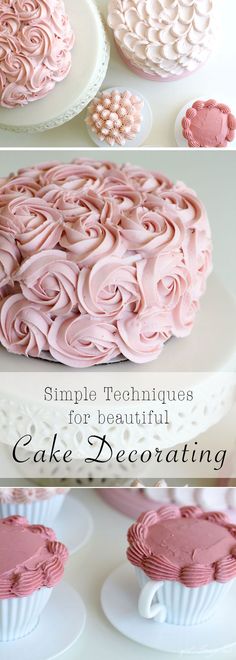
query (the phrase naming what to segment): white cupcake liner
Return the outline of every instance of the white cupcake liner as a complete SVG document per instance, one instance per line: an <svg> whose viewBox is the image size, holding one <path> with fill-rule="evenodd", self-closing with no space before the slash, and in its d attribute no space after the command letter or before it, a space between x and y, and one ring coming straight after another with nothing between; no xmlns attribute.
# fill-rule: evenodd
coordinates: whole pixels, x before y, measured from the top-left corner
<svg viewBox="0 0 236 660"><path fill-rule="evenodd" d="M167 610L165 621L167 623L178 625L192 625L201 623L207 620L213 616L220 600L227 594L231 587L233 582L232 580L225 583L220 583L215 581L203 586L192 588L187 587L178 582L165 580L153 599L152 603L159 603L165 606ZM135 568L139 584L141 588L150 580L146 574L139 568Z"/></svg>
<svg viewBox="0 0 236 660"><path fill-rule="evenodd" d="M38 625L40 616L50 597L53 590L52 588L43 587L29 596L5 599L0 599L0 642L12 641L23 637L31 633Z"/></svg>
<svg viewBox="0 0 236 660"><path fill-rule="evenodd" d="M66 494L58 494L44 500L37 500L30 502L23 502L19 503L15 502L7 503L0 502L0 518L16 515L26 517L31 524L42 524L49 527L52 525L58 514L64 502Z"/></svg>

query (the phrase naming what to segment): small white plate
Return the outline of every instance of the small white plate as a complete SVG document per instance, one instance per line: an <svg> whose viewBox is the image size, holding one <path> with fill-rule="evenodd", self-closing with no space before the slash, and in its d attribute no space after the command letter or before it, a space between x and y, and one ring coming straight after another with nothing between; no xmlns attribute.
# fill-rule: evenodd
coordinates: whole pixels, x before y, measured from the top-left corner
<svg viewBox="0 0 236 660"><path fill-rule="evenodd" d="M135 95L139 97L144 103L142 111L142 121L140 131L133 140L127 140L124 146L115 143L113 146L109 145L106 141L102 141L97 137L96 133L92 131L90 127L86 124L87 131L91 139L98 147L105 148L126 148L132 148L137 147L142 145L147 138L151 130L152 126L152 111L149 103L145 97L141 93L129 88L128 88L130 92ZM116 90L122 92L126 91L127 88L123 87L116 86L114 87L102 90L100 90L99 94L103 91L110 92L115 89Z"/></svg>
<svg viewBox="0 0 236 660"><path fill-rule="evenodd" d="M72 65L68 76L61 82L56 84L54 88L45 98L28 103L28 105L11 109L0 107L0 128L16 132L33 133L53 128L68 121L81 112L96 94L105 77L109 59L109 46L98 10L93 0L65 0L65 8L70 20L75 36L75 43L72 51Z"/></svg>
<svg viewBox="0 0 236 660"><path fill-rule="evenodd" d="M53 525L54 530L58 539L65 544L71 555L77 551L87 543L93 531L93 523L91 515L83 504L79 500L77 495L73 495L73 491L66 496L65 501Z"/></svg>
<svg viewBox="0 0 236 660"><path fill-rule="evenodd" d="M192 107L193 103L197 100L196 98L191 100L186 104L182 108L178 114L176 119L175 126L175 139L178 147L183 148L189 148L187 140L184 138L182 130L182 121L185 115L187 110ZM219 148L219 150L231 149L235 149L236 140L232 142L228 142L228 146L225 148ZM236 103L229 103L225 105L227 105L231 108L236 108ZM204 101L208 99L199 97ZM208 97L209 98L215 98L214 96Z"/></svg>
<svg viewBox="0 0 236 660"><path fill-rule="evenodd" d="M86 610L83 602L79 594L66 582L62 582L54 590L45 609L42 614L37 628L30 634L16 641L4 642L0 642L0 649L1 657L5 660L15 660L19 657L25 660L51 660L64 652L70 648L82 634L86 623Z"/></svg>
<svg viewBox="0 0 236 660"><path fill-rule="evenodd" d="M215 616L205 623L189 626L172 625L166 623L158 624L151 620L146 620L140 617L137 606L139 589L133 567L127 562L113 571L103 585L101 593L101 603L105 615L112 625L124 635L136 642L148 647L166 652L188 654L215 653L221 650L236 646L235 607L236 583L224 600L224 607L215 612Z"/></svg>

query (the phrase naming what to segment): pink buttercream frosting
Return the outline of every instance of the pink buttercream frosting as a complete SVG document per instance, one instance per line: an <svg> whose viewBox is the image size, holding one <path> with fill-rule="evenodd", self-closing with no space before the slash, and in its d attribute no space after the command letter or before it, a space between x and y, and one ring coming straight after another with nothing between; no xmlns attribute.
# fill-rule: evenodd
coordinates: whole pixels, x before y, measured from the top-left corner
<svg viewBox="0 0 236 660"><path fill-rule="evenodd" d="M0 599L5 599L28 596L43 587L53 588L62 578L64 571L64 566L68 556L68 551L64 544L57 541L54 531L41 525L30 525L24 517L18 516L13 516L0 520Z"/></svg>
<svg viewBox="0 0 236 660"><path fill-rule="evenodd" d="M211 99L206 101L197 100L186 112L185 116L182 121L183 135L187 141L189 147L194 148L204 147L212 148L216 147L221 148L227 147L228 143L233 141L235 137L236 125L236 118L232 113L228 106Z"/></svg>
<svg viewBox="0 0 236 660"><path fill-rule="evenodd" d="M56 83L61 81L68 75L71 65L71 52L74 42L74 36L62 0L4 0L0 0L0 105L9 108L21 106L44 97L53 89Z"/></svg>
<svg viewBox="0 0 236 660"><path fill-rule="evenodd" d="M56 495L66 495L70 489L66 487L35 487L31 488L19 487L20 488L0 487L0 503L21 503L26 502L30 503L39 500L44 500L49 499Z"/></svg>
<svg viewBox="0 0 236 660"><path fill-rule="evenodd" d="M6 178L0 184L0 341L7 350L39 358L46 351L55 359L69 366L82 367L105 363L122 356L138 363L147 362L159 356L165 342L172 336L183 337L191 332L201 296L204 292L207 278L211 270L211 235L205 208L194 192L181 182L173 183L163 175L131 165L77 159L71 163L50 162L22 169Z"/></svg>
<svg viewBox="0 0 236 660"><path fill-rule="evenodd" d="M129 545L127 556L130 562L143 570L150 579L157 580L175 580L190 588L202 586L214 581L224 583L236 577L236 527L230 523L226 515L221 512L209 512L205 513L198 507L191 506L179 508L175 505L168 505L142 514L134 524L128 529L128 539Z"/></svg>

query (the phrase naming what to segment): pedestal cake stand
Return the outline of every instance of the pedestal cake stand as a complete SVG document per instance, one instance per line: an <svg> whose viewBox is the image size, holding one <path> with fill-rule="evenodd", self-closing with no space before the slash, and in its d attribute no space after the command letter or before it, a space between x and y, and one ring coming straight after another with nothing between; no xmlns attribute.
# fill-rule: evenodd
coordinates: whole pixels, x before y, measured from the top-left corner
<svg viewBox="0 0 236 660"><path fill-rule="evenodd" d="M75 36L75 42L72 52L72 66L69 74L61 83L57 83L54 89L43 99L29 103L27 106L11 109L0 107L0 129L16 132L31 133L43 131L56 127L70 120L82 111L96 94L105 77L109 59L109 45L100 15L93 0L86 0L82 2L71 0L65 0L65 5Z"/></svg>
<svg viewBox="0 0 236 660"><path fill-rule="evenodd" d="M92 478L102 479L103 484L110 477L114 486L114 478L137 478L135 463L132 475L127 473L125 465L114 474L109 463L93 465L93 471L83 461L88 452L88 436L106 434L112 446L117 450L140 447L140 453L146 448L153 449L157 446L167 448L192 440L222 419L230 409L234 401L236 352L233 330L236 325L236 310L234 302L216 278L212 275L191 335L185 339L169 339L158 359L145 365L137 365L126 362L79 370L74 370L59 364L37 359L30 359L8 353L1 347L0 354L1 371L5 372L0 385L0 441L12 449L17 439L28 433L34 436L29 450L45 449L46 454L50 453L52 437L59 432L58 447L72 449L74 460L63 467L42 463L37 465L33 478L75 478L75 483L84 478L90 484ZM157 387L163 374L168 388L172 388L173 374L181 381L181 373L187 374L189 383L194 381L197 397L180 412L178 405L172 409L171 424L161 426L104 424L102 428L94 423L94 417L99 403L87 403L86 408L91 414L91 424L79 426L67 423L69 410L75 407L69 402L46 404L42 396L45 385L76 389L83 384L91 388L91 377L97 383L124 387L132 382L136 387L139 383L145 388L155 383ZM129 413L133 404L121 402L107 408L101 407L104 413L115 410ZM142 409L150 409L150 402L142 404ZM23 450L25 457L30 454Z"/></svg>

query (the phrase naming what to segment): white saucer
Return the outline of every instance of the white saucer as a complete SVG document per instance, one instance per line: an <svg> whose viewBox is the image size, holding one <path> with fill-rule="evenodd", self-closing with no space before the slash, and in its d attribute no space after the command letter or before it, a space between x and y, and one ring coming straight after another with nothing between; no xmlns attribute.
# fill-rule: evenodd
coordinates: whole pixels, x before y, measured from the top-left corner
<svg viewBox="0 0 236 660"><path fill-rule="evenodd" d="M0 642L0 649L1 657L5 660L15 660L19 657L25 660L51 660L60 655L71 647L82 634L86 623L86 610L83 602L79 594L66 582L62 582L53 592L45 609L40 617L40 621L36 629L29 635L19 640L8 642Z"/></svg>
<svg viewBox="0 0 236 660"><path fill-rule="evenodd" d="M158 624L150 620L141 619L137 608L139 589L135 574L134 569L128 562L117 568L106 580L101 590L101 604L106 617L117 630L130 639L143 645L160 651L185 654L197 654L214 652L233 647L236 643L235 611L236 583L232 588L225 600L223 610L220 606L218 611L210 621L198 625L186 626L171 625L166 623Z"/></svg>
<svg viewBox="0 0 236 660"><path fill-rule="evenodd" d="M142 122L141 126L140 131L133 140L127 140L124 146L116 144L112 146L105 141L101 141L86 123L87 130L91 139L98 147L111 149L109 148L124 148L122 149L132 148L140 146L144 143L148 136L151 130L152 126L152 111L150 105L145 97L141 93L129 88L128 88L130 92L139 97L144 103L142 111ZM115 87L110 88L99 91L104 91L109 92L115 89L121 92L126 91L126 87L115 86Z"/></svg>
<svg viewBox="0 0 236 660"><path fill-rule="evenodd" d="M73 496L73 491L66 496L65 501L53 525L54 530L58 539L65 544L71 555L77 551L87 543L93 531L93 523L91 515L83 504L79 500L77 496Z"/></svg>
<svg viewBox="0 0 236 660"><path fill-rule="evenodd" d="M188 108L190 108L197 99L196 98L191 100L186 104L182 108L178 114L175 123L175 139L178 147L183 148L189 148L187 140L184 138L182 130L182 120L184 117ZM232 142L228 142L228 146L224 149L225 148L219 150L231 149L235 150L236 140ZM236 103L228 103L229 107L234 108L236 107ZM207 98L216 98L213 96ZM202 98L203 101L208 99Z"/></svg>
<svg viewBox="0 0 236 660"><path fill-rule="evenodd" d="M68 121L81 112L96 94L105 77L109 59L109 46L98 10L93 0L65 0L65 7L75 34L75 42L72 52L72 66L69 74L61 83L57 83L52 91L43 99L29 103L26 106L12 109L0 107L0 128L16 132L33 133L53 128Z"/></svg>

